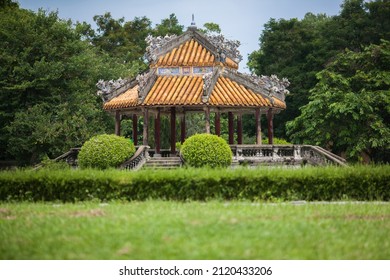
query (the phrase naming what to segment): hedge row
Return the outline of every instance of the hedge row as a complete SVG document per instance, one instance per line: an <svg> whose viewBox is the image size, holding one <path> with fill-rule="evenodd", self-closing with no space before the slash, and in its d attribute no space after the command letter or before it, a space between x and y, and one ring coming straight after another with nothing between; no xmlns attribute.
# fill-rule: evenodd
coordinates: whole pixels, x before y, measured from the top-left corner
<svg viewBox="0 0 390 280"><path fill-rule="evenodd" d="M292 169L276 168L224 170L194 169L180 169L169 171L143 171L133 172L113 170L99 171L95 170L25 171L0 172L0 201L57 201L70 202L97 199L102 201L115 199L136 200L156 199L171 200L245 199L250 200L305 200L312 201L321 200L325 201L336 200L381 200L388 201L390 197L390 166L380 166L378 167L358 167L336 168L338 167Z"/></svg>

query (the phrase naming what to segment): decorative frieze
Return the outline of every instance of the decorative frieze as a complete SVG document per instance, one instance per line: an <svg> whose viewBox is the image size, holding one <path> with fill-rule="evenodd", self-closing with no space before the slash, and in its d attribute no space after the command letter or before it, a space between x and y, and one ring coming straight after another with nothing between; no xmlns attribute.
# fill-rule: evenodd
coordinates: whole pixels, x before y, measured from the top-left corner
<svg viewBox="0 0 390 280"><path fill-rule="evenodd" d="M202 74L211 73L213 71L213 67L193 67L193 74Z"/></svg>
<svg viewBox="0 0 390 280"><path fill-rule="evenodd" d="M203 75L212 72L214 68L212 66L208 67L209 66L199 67L184 66L182 67L161 67L157 68L157 75L163 76L176 75Z"/></svg>
<svg viewBox="0 0 390 280"><path fill-rule="evenodd" d="M161 68L162 67L158 68L158 75L177 75L181 74L180 67L165 67Z"/></svg>

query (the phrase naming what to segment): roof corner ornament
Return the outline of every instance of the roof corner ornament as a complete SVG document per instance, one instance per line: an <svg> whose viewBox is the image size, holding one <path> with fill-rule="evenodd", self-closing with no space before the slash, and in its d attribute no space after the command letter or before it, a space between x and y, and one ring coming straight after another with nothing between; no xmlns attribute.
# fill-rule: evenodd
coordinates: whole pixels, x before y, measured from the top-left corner
<svg viewBox="0 0 390 280"><path fill-rule="evenodd" d="M103 102L107 102L109 100L115 95L116 91L123 87L124 85L128 83L128 79L124 79L120 78L119 79L106 81L102 79L101 79L96 83L96 87L100 90L97 91L97 95L98 95L102 98Z"/></svg>
<svg viewBox="0 0 390 280"><path fill-rule="evenodd" d="M155 37L151 35L148 35L145 39L146 43L148 44L145 55L146 59L150 62L154 62L158 59L156 53L161 49L168 43L178 37L177 36L176 34L172 34L174 35L169 35L163 36L165 37L159 36Z"/></svg>
<svg viewBox="0 0 390 280"><path fill-rule="evenodd" d="M260 78L263 83L263 87L267 89L269 91L271 96L274 96L283 101L285 101L285 96L289 94L289 90L287 90L287 88L290 84L289 80L286 78L282 78L282 80L280 80L276 75L272 75L270 76L261 76Z"/></svg>
<svg viewBox="0 0 390 280"><path fill-rule="evenodd" d="M260 77L254 74L250 74L242 73L241 74L254 84L265 90L265 94L269 96L270 97L276 97L282 101L284 102L285 100L285 96L289 94L289 90L287 90L287 88L290 84L289 80L287 78L283 78L280 80L276 75L266 76L262 75Z"/></svg>
<svg viewBox="0 0 390 280"><path fill-rule="evenodd" d="M237 40L232 40L226 39L223 35L219 34L220 35L206 35L206 37L217 49L219 53L223 53L230 57L237 63L239 63L243 58L238 49L238 47L242 44Z"/></svg>

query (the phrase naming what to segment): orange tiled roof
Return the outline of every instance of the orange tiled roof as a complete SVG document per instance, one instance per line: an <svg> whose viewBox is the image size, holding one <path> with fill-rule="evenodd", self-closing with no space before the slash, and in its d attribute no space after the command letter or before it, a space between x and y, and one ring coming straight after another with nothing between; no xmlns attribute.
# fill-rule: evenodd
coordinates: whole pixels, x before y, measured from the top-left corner
<svg viewBox="0 0 390 280"><path fill-rule="evenodd" d="M177 48L175 48L170 52L159 58L155 65L156 66L212 66L214 63L215 57L205 48L193 39L192 39L182 44Z"/></svg>
<svg viewBox="0 0 390 280"><path fill-rule="evenodd" d="M284 102L279 99L275 97L273 97L274 105L274 107L282 108L285 109L286 107L286 106L285 102Z"/></svg>
<svg viewBox="0 0 390 280"><path fill-rule="evenodd" d="M104 110L120 109L134 107L138 105L147 106L161 106L186 105L188 106L205 104L202 102L203 86L204 84L202 76L158 76L154 84L142 103L138 103L138 85L128 90L104 104ZM254 91L243 86L227 77L219 76L210 95L210 97L207 103L214 106L237 107L269 107L286 108L285 103L273 96L273 105L269 99Z"/></svg>
<svg viewBox="0 0 390 280"><path fill-rule="evenodd" d="M129 107L136 106L138 103L138 90L139 86L137 85L132 88L129 89L123 93L104 104L104 109L108 110L111 109L116 109Z"/></svg>
<svg viewBox="0 0 390 280"><path fill-rule="evenodd" d="M215 56L209 51L195 40L191 39L192 40L187 41L163 56L159 58L157 62L153 66L159 67L164 66L212 66L216 64ZM233 68L238 69L238 64L229 58L226 58L225 65Z"/></svg>
<svg viewBox="0 0 390 280"><path fill-rule="evenodd" d="M252 90L248 89L234 81L231 80L231 79L220 76L217 81L211 94L209 101L211 105L222 106L271 106L270 101L259 94L254 93Z"/></svg>
<svg viewBox="0 0 390 280"><path fill-rule="evenodd" d="M194 105L201 104L201 98L203 91L203 81L202 77L196 76L159 76L156 81L152 88L144 100L143 105L147 105L151 106L156 105Z"/></svg>

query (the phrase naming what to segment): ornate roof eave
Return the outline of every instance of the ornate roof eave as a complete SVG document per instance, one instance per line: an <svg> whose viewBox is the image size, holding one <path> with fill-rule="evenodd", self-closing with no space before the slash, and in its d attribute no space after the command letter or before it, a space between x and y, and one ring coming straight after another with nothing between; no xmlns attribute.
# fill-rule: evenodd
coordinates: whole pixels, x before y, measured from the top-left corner
<svg viewBox="0 0 390 280"><path fill-rule="evenodd" d="M203 87L202 102L206 104L207 103L208 103L213 89L217 81L219 76L219 72L220 72L218 67L215 67L213 71L204 75L203 76Z"/></svg>
<svg viewBox="0 0 390 280"><path fill-rule="evenodd" d="M109 102L109 101L123 93L130 88L134 87L138 82L136 78L130 79L123 79L119 78L118 80L111 80L107 81L100 79L96 85L98 89L97 93L102 99L104 103Z"/></svg>
<svg viewBox="0 0 390 280"><path fill-rule="evenodd" d="M289 80L285 78L280 80L276 75L266 76L259 76L252 74L245 74L234 71L224 67L224 74L234 80L241 83L245 86L260 94L264 97L269 99L273 105L274 103L274 97L285 103L285 96L290 92L286 89L290 84Z"/></svg>
<svg viewBox="0 0 390 280"><path fill-rule="evenodd" d="M136 78L136 80L139 86L138 93L138 104L142 104L147 95L153 86L156 80L157 80L156 70L157 69L153 68L152 69L148 71L138 75Z"/></svg>
<svg viewBox="0 0 390 280"><path fill-rule="evenodd" d="M226 77L227 77L236 82L243 85L243 86L248 88L255 92L255 93L260 94L263 98L267 99L272 103L270 104L274 104L274 100L272 99L268 90L253 82L247 78L244 74L234 71L233 71L228 68L224 68L223 72L221 73Z"/></svg>

